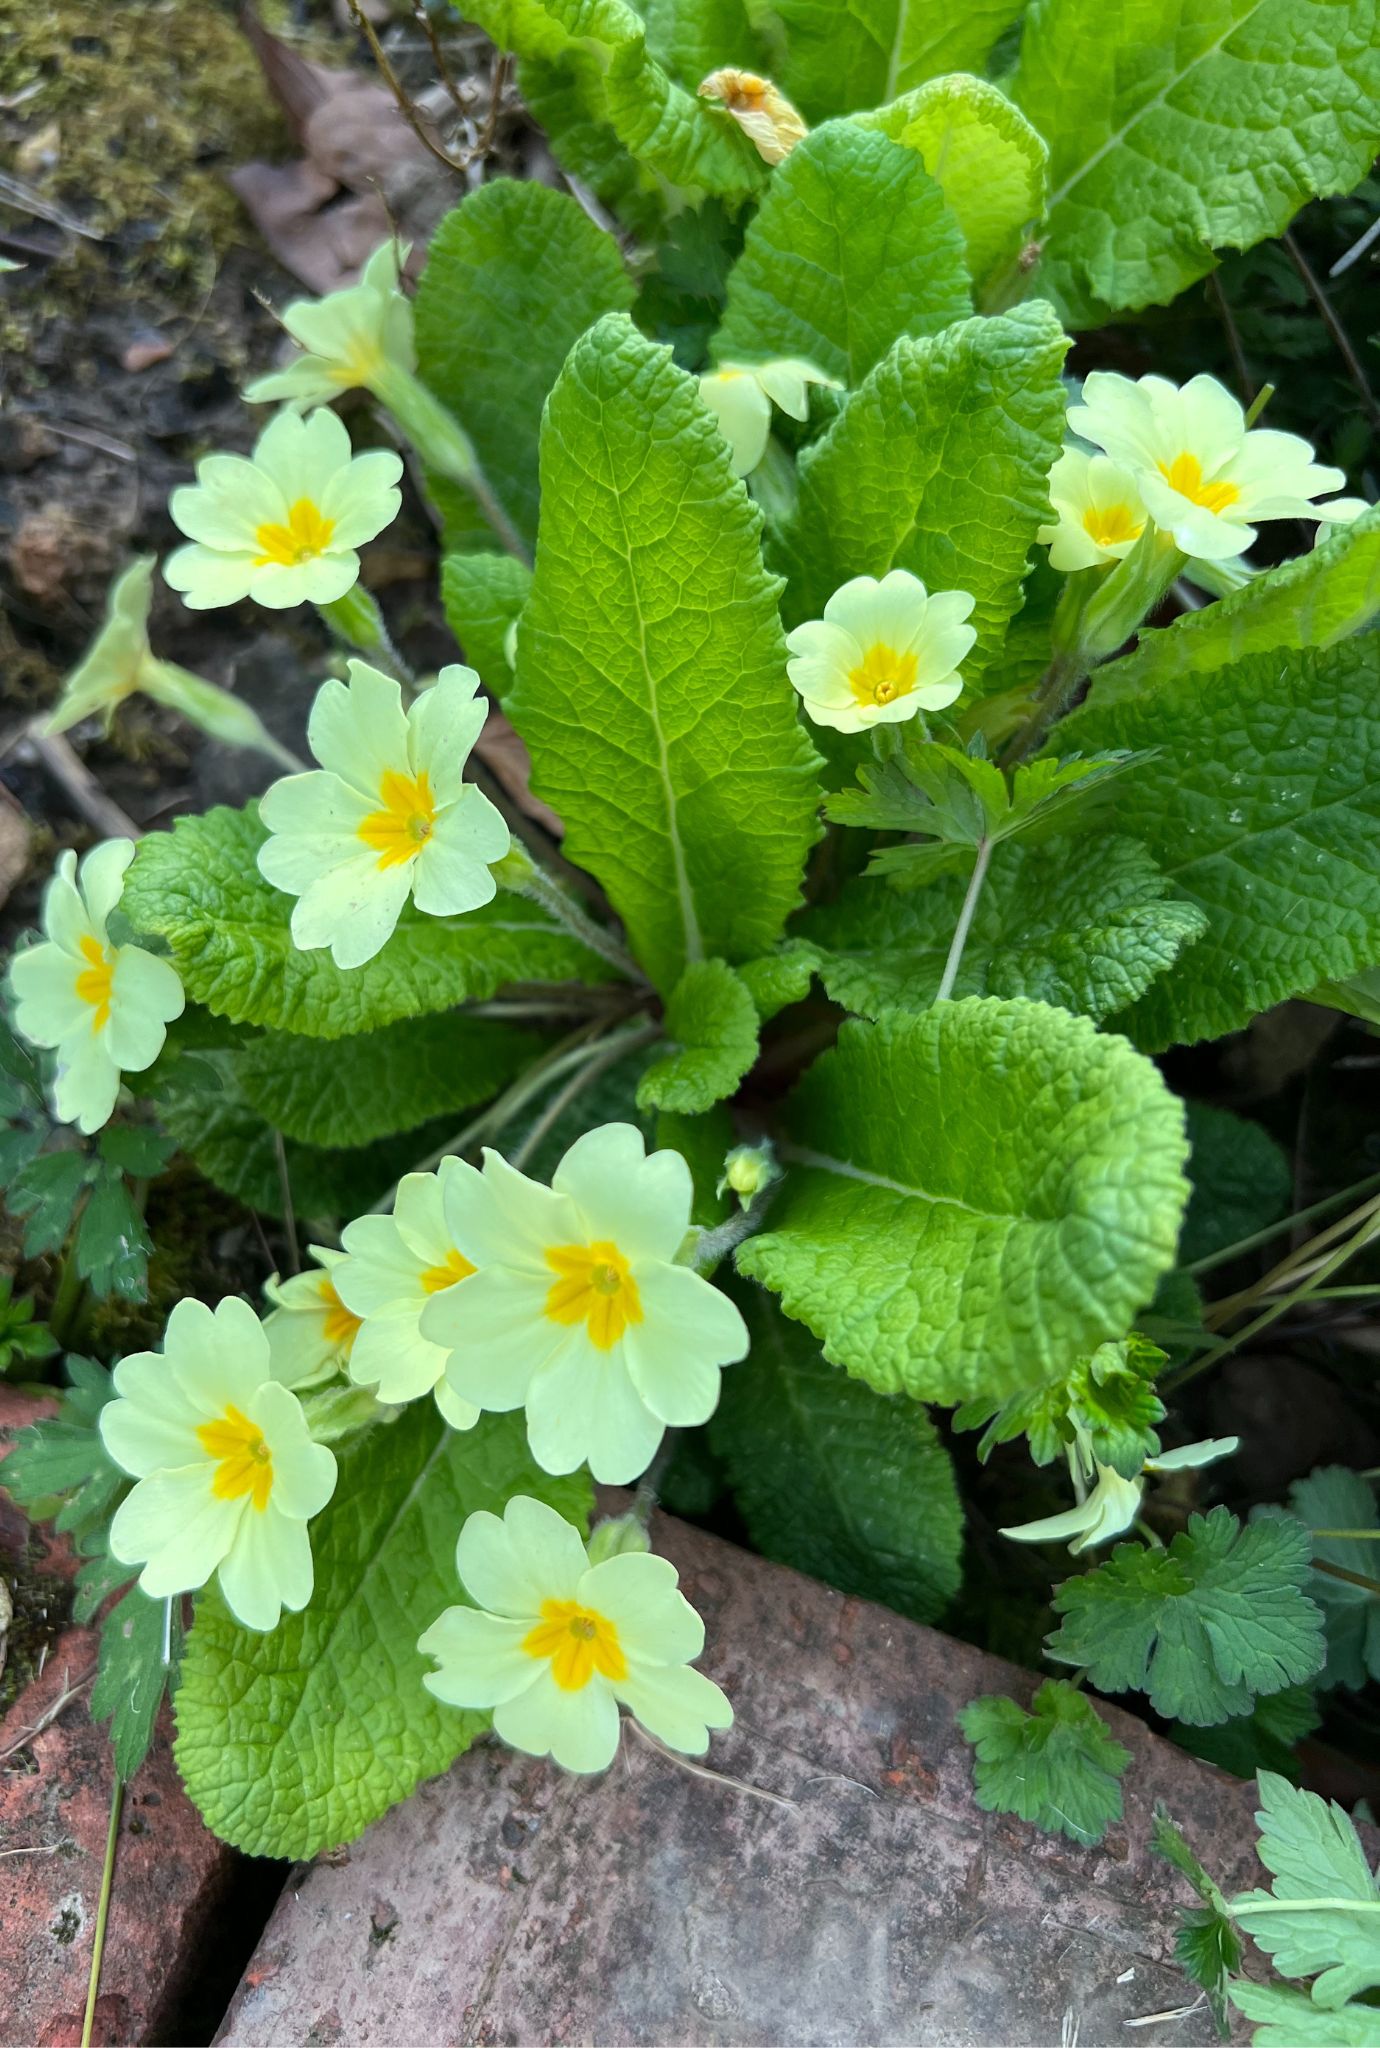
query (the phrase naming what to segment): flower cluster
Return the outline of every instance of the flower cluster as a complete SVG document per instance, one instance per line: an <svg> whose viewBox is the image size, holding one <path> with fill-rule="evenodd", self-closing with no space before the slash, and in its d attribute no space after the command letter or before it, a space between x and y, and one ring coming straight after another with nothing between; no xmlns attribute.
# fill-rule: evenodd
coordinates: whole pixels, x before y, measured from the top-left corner
<svg viewBox="0 0 1380 2048"><path fill-rule="evenodd" d="M1140 1473L1129 1479L1075 1446L1070 1452L1070 1464L1082 1497L1072 1509L1028 1523L1002 1529L1000 1533L1011 1539L1025 1542L1068 1541L1068 1548L1074 1556L1113 1539L1132 1527L1140 1513L1145 1473L1165 1473L1201 1467L1233 1453L1238 1447L1238 1437L1199 1441L1145 1460ZM1087 1487L1085 1473L1095 1482Z"/></svg>

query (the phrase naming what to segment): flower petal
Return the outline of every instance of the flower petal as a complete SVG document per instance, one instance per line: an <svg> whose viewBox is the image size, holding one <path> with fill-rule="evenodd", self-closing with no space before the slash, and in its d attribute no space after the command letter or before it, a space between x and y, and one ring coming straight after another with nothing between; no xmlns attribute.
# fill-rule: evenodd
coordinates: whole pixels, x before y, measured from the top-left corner
<svg viewBox="0 0 1380 2048"><path fill-rule="evenodd" d="M605 1681L595 1677L578 1691L566 1691L557 1686L548 1667L525 1692L495 1707L493 1729L508 1745L535 1756L551 1755L562 1768L578 1774L594 1774L607 1768L617 1752L621 1725L617 1704Z"/></svg>
<svg viewBox="0 0 1380 2048"><path fill-rule="evenodd" d="M423 1682L434 1695L453 1706L486 1710L514 1697L536 1681L542 1666L521 1648L532 1619L514 1620L460 1605L448 1609L419 1637L418 1650L437 1660L438 1670L424 1674Z"/></svg>
<svg viewBox="0 0 1380 2048"><path fill-rule="evenodd" d="M679 1591L677 1571L668 1559L645 1553L622 1553L591 1567L582 1577L575 1596L579 1603L607 1617L617 1628L620 1645L627 1656L649 1665L685 1663L700 1655L704 1645L704 1625L699 1615Z"/></svg>
<svg viewBox="0 0 1380 2048"><path fill-rule="evenodd" d="M587 1132L566 1151L552 1175L552 1191L570 1197L578 1206L589 1240L612 1240L629 1261L673 1259L689 1229L693 1190L689 1168L681 1154L669 1148L647 1156L642 1133L633 1125L614 1121Z"/></svg>
<svg viewBox="0 0 1380 2048"><path fill-rule="evenodd" d="M547 1504L525 1495L515 1495L506 1505L503 1518L482 1510L468 1516L457 1543L456 1562L460 1580L471 1600L490 1612L532 1622L547 1600L571 1600L588 1566L584 1544L574 1526Z"/></svg>
<svg viewBox="0 0 1380 2048"><path fill-rule="evenodd" d="M529 1445L538 1465L554 1475L574 1471L584 1461L600 1483L624 1484L640 1476L650 1462L664 1434L664 1425L648 1408L633 1385L621 1346L601 1353L580 1329L573 1329L561 1350L533 1372L526 1399Z"/></svg>
<svg viewBox="0 0 1380 2048"><path fill-rule="evenodd" d="M614 1694L649 1732L675 1750L691 1756L703 1755L709 1747L709 1730L730 1728L734 1720L732 1707L722 1690L703 1674L685 1665L651 1666L632 1663L626 1678L613 1684Z"/></svg>
<svg viewBox="0 0 1380 2048"><path fill-rule="evenodd" d="M190 1467L159 1470L138 1482L117 1509L110 1530L110 1551L123 1563L145 1565L139 1583L152 1598L195 1590L205 1584L231 1547L248 1497L226 1501L213 1495L211 1466L207 1461Z"/></svg>
<svg viewBox="0 0 1380 2048"><path fill-rule="evenodd" d="M637 1272L644 1321L628 1328L623 1340L623 1351L632 1383L645 1406L666 1426L695 1426L707 1420L718 1405L721 1366L747 1356L749 1336L741 1314L729 1298L707 1280L684 1267L660 1265Z"/></svg>
<svg viewBox="0 0 1380 2048"><path fill-rule="evenodd" d="M315 1578L310 1540L305 1521L279 1516L271 1505L260 1513L251 1508L242 1515L229 1552L219 1567L219 1584L228 1606L243 1626L261 1633L276 1628L283 1608L299 1612L311 1598Z"/></svg>

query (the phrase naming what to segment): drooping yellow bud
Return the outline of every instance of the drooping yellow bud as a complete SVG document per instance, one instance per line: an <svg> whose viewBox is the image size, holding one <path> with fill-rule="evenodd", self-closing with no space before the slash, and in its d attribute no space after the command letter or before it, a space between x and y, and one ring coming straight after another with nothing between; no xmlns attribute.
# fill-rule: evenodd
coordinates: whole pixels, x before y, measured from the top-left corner
<svg viewBox="0 0 1380 2048"><path fill-rule="evenodd" d="M770 80L736 68L721 68L704 79L698 89L699 96L719 101L752 141L762 159L771 166L780 163L809 132L803 117Z"/></svg>

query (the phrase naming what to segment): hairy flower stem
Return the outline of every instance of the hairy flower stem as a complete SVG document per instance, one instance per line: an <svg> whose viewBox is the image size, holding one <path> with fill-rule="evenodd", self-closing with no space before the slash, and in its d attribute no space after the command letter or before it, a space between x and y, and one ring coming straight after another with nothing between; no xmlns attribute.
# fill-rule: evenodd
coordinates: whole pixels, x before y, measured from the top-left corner
<svg viewBox="0 0 1380 2048"><path fill-rule="evenodd" d="M596 923L564 888L535 863L525 848L514 845L507 856L492 867L495 879L503 887L538 904L580 942L603 959L626 979L645 986L647 981L633 959L605 928Z"/></svg>
<svg viewBox="0 0 1380 2048"><path fill-rule="evenodd" d="M958 975L973 919L985 880L994 840L985 837L979 842L976 860L961 909L935 1000L939 1002L950 997Z"/></svg>
<svg viewBox="0 0 1380 2048"><path fill-rule="evenodd" d="M406 689L416 682L411 669L398 653L388 632L380 607L361 584L357 583L345 596L315 607L333 635L368 658L371 664L393 675Z"/></svg>
<svg viewBox="0 0 1380 2048"><path fill-rule="evenodd" d="M766 1210L775 1194L778 1183L774 1182L756 1194L749 1205L719 1225L701 1229L693 1241L688 1262L698 1273L707 1274L735 1247L759 1229Z"/></svg>

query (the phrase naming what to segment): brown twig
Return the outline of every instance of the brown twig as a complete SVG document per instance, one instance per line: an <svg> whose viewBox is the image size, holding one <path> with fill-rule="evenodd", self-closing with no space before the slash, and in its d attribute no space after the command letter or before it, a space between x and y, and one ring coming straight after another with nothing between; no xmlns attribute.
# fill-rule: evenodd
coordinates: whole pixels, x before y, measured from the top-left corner
<svg viewBox="0 0 1380 2048"><path fill-rule="evenodd" d="M26 735L40 761L89 824L107 837L121 837L139 841L141 831L121 808L107 795L95 777L82 761L65 737L44 732L38 724L29 727Z"/></svg>
<svg viewBox="0 0 1380 2048"><path fill-rule="evenodd" d="M452 102L462 119L469 116L451 72L425 0L411 0L413 16L423 33L430 48L438 76Z"/></svg>
<svg viewBox="0 0 1380 2048"><path fill-rule="evenodd" d="M1293 235L1287 231L1281 238L1286 252L1306 289L1315 302L1317 309L1359 395L1373 426L1380 431L1380 408L1359 357L1326 292L1317 278Z"/></svg>
<svg viewBox="0 0 1380 2048"><path fill-rule="evenodd" d="M56 1698L39 1716L36 1722L0 1752L0 1763L3 1763L26 1747L58 1719L64 1710L95 1679L97 1666L93 1664L75 1683L69 1685L66 1681Z"/></svg>
<svg viewBox="0 0 1380 2048"><path fill-rule="evenodd" d="M418 139L431 155L453 173L462 172L463 166L431 134L393 68L374 27L357 0L348 0L351 17L368 44L374 60L400 111Z"/></svg>

